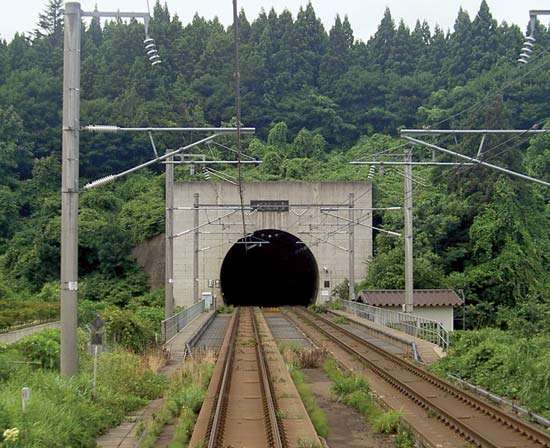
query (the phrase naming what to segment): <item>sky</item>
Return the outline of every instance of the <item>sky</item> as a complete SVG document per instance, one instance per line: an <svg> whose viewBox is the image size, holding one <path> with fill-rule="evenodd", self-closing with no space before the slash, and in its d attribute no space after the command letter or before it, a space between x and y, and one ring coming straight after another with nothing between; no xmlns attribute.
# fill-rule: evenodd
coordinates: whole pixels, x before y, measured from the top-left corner
<svg viewBox="0 0 550 448"><path fill-rule="evenodd" d="M356 37L365 41L375 32L386 7L389 7L395 20L402 18L409 26L413 27L417 19L426 19L432 27L438 23L444 30L451 29L460 7L468 11L472 19L478 11L481 0L312 0L315 10L322 20L326 28L330 28L337 14L348 16ZM0 38L11 39L16 32L31 32L36 26L38 15L44 8L48 0L22 0L18 1L0 0L3 8L0 17ZM166 0L171 13L177 12L183 23L188 23L196 12L208 18L218 17L226 25L231 22L232 12L232 0ZM529 19L529 9L550 9L550 0L487 0L494 17L500 22L517 23L524 31ZM239 8L244 8L249 20L254 19L262 8L269 10L273 6L278 13L288 8L295 16L300 7L307 4L307 0L239 0ZM81 0L82 8L91 11L97 3L100 10L142 11L147 9L147 0ZM550 21L547 17L544 24ZM152 4L157 0L149 0Z"/></svg>

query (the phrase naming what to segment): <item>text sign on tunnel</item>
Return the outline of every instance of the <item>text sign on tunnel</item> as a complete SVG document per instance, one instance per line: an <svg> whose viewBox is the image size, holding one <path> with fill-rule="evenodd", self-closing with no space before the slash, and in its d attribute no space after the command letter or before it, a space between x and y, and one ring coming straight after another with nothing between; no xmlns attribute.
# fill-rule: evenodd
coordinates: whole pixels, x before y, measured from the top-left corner
<svg viewBox="0 0 550 448"><path fill-rule="evenodd" d="M289 200L251 200L250 204L252 209L261 212L289 212Z"/></svg>

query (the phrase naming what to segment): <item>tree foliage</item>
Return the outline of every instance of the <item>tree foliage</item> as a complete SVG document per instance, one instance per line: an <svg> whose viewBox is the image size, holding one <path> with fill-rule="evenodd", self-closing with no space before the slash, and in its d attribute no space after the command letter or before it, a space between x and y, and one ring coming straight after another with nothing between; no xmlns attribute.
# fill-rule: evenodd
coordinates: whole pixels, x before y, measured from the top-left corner
<svg viewBox="0 0 550 448"><path fill-rule="evenodd" d="M550 32L538 22L536 49L527 68L515 64L524 37L517 26L496 22L484 0L475 19L460 9L453 30L446 32L419 20L412 30L386 10L376 32L367 42L356 39L347 17L338 16L327 32L310 2L294 18L290 12L263 11L251 22L241 10L243 124L257 126L257 137L246 140L250 154L262 159L263 165L244 169L246 180L367 180L367 171L348 164L359 157L372 158L398 143L395 137L400 127L542 127L550 116L550 73L546 68ZM415 168L414 192L416 287L452 287L466 290L471 325L494 324L516 326L547 304L550 266L548 191L483 168ZM48 0L34 36L16 34L10 42L0 41L0 284L8 283L36 294L59 277L62 38L61 0ZM157 42L164 65L150 68L143 53L143 24L111 20L102 26L97 19L83 25L81 125L105 123L132 126L223 125L235 123L233 83L232 28L196 15L186 24L157 1L150 30ZM147 285L130 257L131 247L162 231L164 216L162 167L152 169L114 185L82 194L80 208L80 273L84 278L80 297L124 306L143 294ZM154 157L146 135L82 133L80 160L82 182L118 172ZM489 137L482 156L494 163L549 180L549 137L518 138ZM375 252L363 285L394 288L403 286L403 241L375 231ZM375 204L393 206L402 204L402 174L387 167L372 178ZM400 231L404 225L398 212L375 213L375 226ZM164 149L188 144L195 136L156 136L157 147ZM470 137L444 144L468 155L476 155L479 142ZM202 178L177 167L177 179ZM217 147L196 150L223 156ZM503 318L515 308L514 320ZM227 167L225 173L235 175L235 168ZM524 327L541 331L539 324Z"/></svg>

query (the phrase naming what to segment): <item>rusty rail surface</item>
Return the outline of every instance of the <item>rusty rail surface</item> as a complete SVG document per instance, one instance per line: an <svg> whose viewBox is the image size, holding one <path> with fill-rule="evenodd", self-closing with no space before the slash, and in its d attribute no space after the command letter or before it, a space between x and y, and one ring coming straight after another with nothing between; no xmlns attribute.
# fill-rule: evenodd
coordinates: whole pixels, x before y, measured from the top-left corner
<svg viewBox="0 0 550 448"><path fill-rule="evenodd" d="M375 373L416 403L436 414L438 418L469 442L481 448L507 448L511 447L532 448L550 447L550 436L536 427L513 416L446 381L418 366L397 356L385 351L323 317L302 309L294 308L293 312L323 335L363 362Z"/></svg>
<svg viewBox="0 0 550 448"><path fill-rule="evenodd" d="M231 446L251 446L277 448L286 448L287 444L277 416L275 402L268 370L253 309L238 308L235 325L231 328L233 333L223 363L223 374L219 383L217 398L209 426L207 438L207 448L221 448ZM236 425L237 420L240 424Z"/></svg>

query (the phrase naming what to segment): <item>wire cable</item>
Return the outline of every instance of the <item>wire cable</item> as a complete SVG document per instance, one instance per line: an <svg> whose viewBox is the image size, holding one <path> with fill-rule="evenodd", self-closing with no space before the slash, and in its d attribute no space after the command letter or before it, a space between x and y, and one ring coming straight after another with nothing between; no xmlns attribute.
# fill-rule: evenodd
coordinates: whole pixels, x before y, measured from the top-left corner
<svg viewBox="0 0 550 448"><path fill-rule="evenodd" d="M235 43L235 97L237 128L237 158L238 180L238 186L240 201L243 232L243 236L246 240L247 235L244 205L243 183L241 157L242 153L241 128L241 103L240 80L240 47L239 22L237 0L233 0L234 37Z"/></svg>

